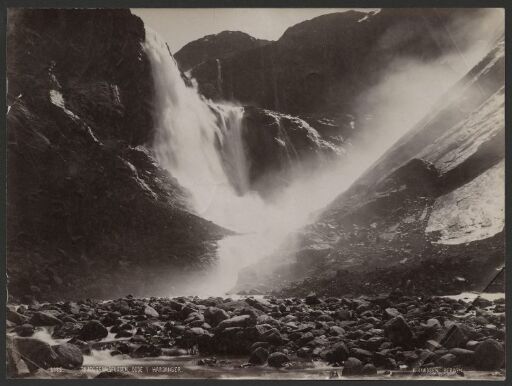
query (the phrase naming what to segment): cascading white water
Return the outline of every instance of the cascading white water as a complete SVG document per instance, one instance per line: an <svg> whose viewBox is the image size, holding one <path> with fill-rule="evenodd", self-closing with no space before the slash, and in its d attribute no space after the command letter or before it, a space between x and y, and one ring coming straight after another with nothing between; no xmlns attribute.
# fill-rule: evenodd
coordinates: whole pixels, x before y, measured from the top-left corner
<svg viewBox="0 0 512 386"><path fill-rule="evenodd" d="M315 173L306 175L297 174L294 179L281 190L271 203L263 201L261 197L250 190L248 178L248 166L242 139L243 107L214 103L203 98L194 87L187 86L175 62L166 45L155 32L147 29L145 50L151 62L156 94L155 111L156 134L154 147L159 163L171 173L192 195L192 208L201 216L240 234L222 239L218 245L218 264L208 277L202 277L190 287L196 295L222 295L236 284L238 272L244 267L255 263L275 251L291 233L313 220L312 214L324 207L347 188L429 109L428 104L423 103L416 109L403 109L404 101L414 101L417 96L429 91L433 102L458 78L457 73L446 79L442 86L432 84L430 76L423 76L414 84L407 82L384 83L377 91L387 90L385 96L394 96L385 98L383 113L375 107L377 130L372 131L373 140L363 148L351 148L349 157L329 165L320 165ZM432 74L436 80L442 72L437 68ZM403 71L398 73L402 77L411 72ZM399 96L388 93L399 89ZM422 68L415 67L414 74Z"/></svg>
<svg viewBox="0 0 512 386"><path fill-rule="evenodd" d="M217 69L217 87L218 91L222 97L223 88L222 90L222 67L220 59L216 59Z"/></svg>
<svg viewBox="0 0 512 386"><path fill-rule="evenodd" d="M159 164L165 168L191 193L192 206L198 214L218 224L242 234L227 237L219 242L218 252L219 262L208 278L203 278L194 287L196 291L210 295L223 293L233 287L240 269L273 252L290 232L304 224L312 210L319 208L316 204L311 207L310 199L289 193L284 200L268 204L256 193L249 190L248 165L242 138L243 108L226 104L217 104L204 99L194 87L187 86L174 59L170 54L165 43L155 32L147 29L145 50L151 62L155 88L155 116L156 132L154 148Z"/></svg>
<svg viewBox="0 0 512 386"><path fill-rule="evenodd" d="M259 256L271 250L264 247L274 243L257 246L243 241L244 236L253 239L266 231L269 222L277 219L271 216L269 208L257 194L249 191L248 168L242 138L242 128L243 108L226 104L216 104L206 100L192 87L186 85L178 68L166 45L155 32L148 29L146 35L145 50L151 62L155 88L155 114L156 134L154 142L154 149L160 165L167 169L191 194L192 206L199 215L229 229L247 234L228 237L219 243L219 264L209 278L202 281L202 290L209 294L222 294L236 283L237 270L254 261L255 253Z"/></svg>

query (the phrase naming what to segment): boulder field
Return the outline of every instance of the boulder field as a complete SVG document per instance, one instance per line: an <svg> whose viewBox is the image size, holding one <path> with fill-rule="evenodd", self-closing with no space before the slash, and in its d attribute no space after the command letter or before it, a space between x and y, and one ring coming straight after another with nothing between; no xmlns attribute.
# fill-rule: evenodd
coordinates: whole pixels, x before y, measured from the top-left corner
<svg viewBox="0 0 512 386"><path fill-rule="evenodd" d="M454 370L459 377L467 371L503 372L505 367L505 328L504 299L490 300L478 298L472 302L441 297L412 297L395 291L389 294L370 297L349 298L319 297L312 293L305 298L248 297L244 299L183 297L138 299L131 296L103 302L93 300L8 306L8 367L11 378L27 372L31 374L52 367L60 367L68 370L79 369L91 350L105 350L117 359L170 357L195 355L198 365L221 368L228 365L232 357L245 358L242 367L295 368L318 362L341 369L343 376L374 376L403 371L412 372ZM32 335L44 326L58 344L50 344Z"/></svg>

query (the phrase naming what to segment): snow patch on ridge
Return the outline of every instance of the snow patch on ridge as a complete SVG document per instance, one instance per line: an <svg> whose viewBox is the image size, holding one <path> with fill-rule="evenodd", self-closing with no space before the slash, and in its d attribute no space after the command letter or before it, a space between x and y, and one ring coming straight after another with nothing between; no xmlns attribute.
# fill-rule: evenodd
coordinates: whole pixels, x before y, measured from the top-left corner
<svg viewBox="0 0 512 386"><path fill-rule="evenodd" d="M449 193L438 198L435 202L425 232L430 233L436 231L440 232L440 239L435 243L452 245L480 240L491 237L503 230L504 224L505 183L504 174L504 162L503 160L467 184Z"/></svg>

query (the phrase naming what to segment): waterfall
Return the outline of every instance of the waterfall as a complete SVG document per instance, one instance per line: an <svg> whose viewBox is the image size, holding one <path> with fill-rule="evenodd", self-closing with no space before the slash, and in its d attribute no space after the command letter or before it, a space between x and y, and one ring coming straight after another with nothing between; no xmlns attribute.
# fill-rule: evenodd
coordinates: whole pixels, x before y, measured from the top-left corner
<svg viewBox="0 0 512 386"><path fill-rule="evenodd" d="M290 227L281 226L284 219L272 205L266 204L261 197L249 189L248 166L242 137L243 125L243 107L214 103L202 97L195 88L186 85L174 59L167 49L165 42L153 31L147 28L144 49L150 61L155 88L155 137L153 146L159 164L177 179L191 194L191 206L200 216L241 234L228 237L219 242L218 263L209 276L198 281L195 286L196 294L198 288L208 295L224 293L235 285L239 269L270 253L278 244L276 236L281 240Z"/></svg>
<svg viewBox="0 0 512 386"><path fill-rule="evenodd" d="M222 68L220 59L216 59L217 69L217 85L218 91L221 97L223 96L222 81Z"/></svg>
<svg viewBox="0 0 512 386"><path fill-rule="evenodd" d="M347 188L395 142L387 129L368 149L354 148L351 152L350 157L327 165L320 165L314 173L307 173L298 166L289 184L284 185L272 202L266 202L256 193L251 191L248 176L248 162L243 141L243 108L235 105L215 103L202 97L195 87L188 86L183 79L177 65L165 44L154 31L147 29L144 48L151 64L155 88L155 129L154 150L159 164L178 180L191 194L191 206L197 214L220 225L239 233L225 238L218 243L218 263L206 277L192 278L191 292L186 294L222 295L236 284L238 273L241 269L275 253L290 235L314 219L313 215L333 201L335 197Z"/></svg>
<svg viewBox="0 0 512 386"><path fill-rule="evenodd" d="M218 263L207 276L197 279L194 288L195 293L222 295L236 284L238 272L243 268L274 252L290 232L304 224L311 210L312 198L292 192L284 196L282 201L268 204L256 193L250 190L248 174L248 163L243 141L243 108L238 106L215 103L202 97L195 88L186 84L173 57L169 52L165 43L154 31L147 29L144 49L150 61L155 88L155 135L153 147L159 164L178 180L180 184L190 192L192 209L203 217L238 233L220 241L218 247Z"/></svg>
<svg viewBox="0 0 512 386"><path fill-rule="evenodd" d="M216 104L203 98L195 88L186 85L175 61L168 51L165 43L155 32L148 29L144 47L151 63L155 89L155 131L154 148L157 159L161 166L168 170L192 195L192 206L198 214L223 226L237 230L239 226L228 218L234 203L240 201L240 195L248 190L248 172L242 137L243 107L224 104Z"/></svg>

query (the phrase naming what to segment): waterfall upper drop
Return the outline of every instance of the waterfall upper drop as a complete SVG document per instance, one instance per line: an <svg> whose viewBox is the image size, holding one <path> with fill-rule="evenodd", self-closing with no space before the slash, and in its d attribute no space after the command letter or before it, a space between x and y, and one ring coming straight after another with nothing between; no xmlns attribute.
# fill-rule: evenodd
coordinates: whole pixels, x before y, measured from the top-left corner
<svg viewBox="0 0 512 386"><path fill-rule="evenodd" d="M240 196L248 191L248 171L242 136L243 107L224 104L216 104L203 98L194 87L187 86L177 65L164 42L156 32L147 29L144 48L151 62L155 88L155 119L156 133L154 143L154 148L158 162L171 173L191 194L193 201L192 205L198 214L219 224L234 229L240 228L229 213Z"/></svg>
<svg viewBox="0 0 512 386"><path fill-rule="evenodd" d="M222 96L223 95L222 82L223 82L222 77L222 68L221 61L220 59L216 59L217 69L217 86L219 94L220 95Z"/></svg>

